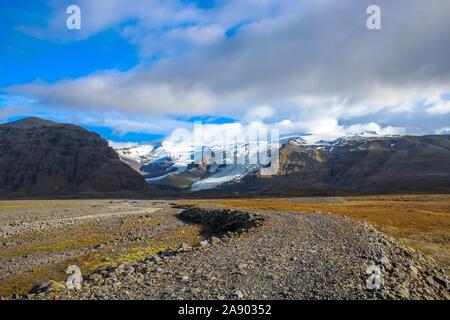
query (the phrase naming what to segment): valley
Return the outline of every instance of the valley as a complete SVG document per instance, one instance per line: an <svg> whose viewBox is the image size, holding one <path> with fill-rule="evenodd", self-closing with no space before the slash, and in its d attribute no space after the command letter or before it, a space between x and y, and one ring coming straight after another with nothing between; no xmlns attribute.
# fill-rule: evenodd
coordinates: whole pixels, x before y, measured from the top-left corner
<svg viewBox="0 0 450 320"><path fill-rule="evenodd" d="M46 200L0 201L0 296L30 299L318 299L395 299L422 298L433 299L448 298L445 287L449 272L450 195L400 195L395 196L239 199L235 200ZM58 282L66 279L65 269L72 264L80 266L85 280L85 288L80 292L50 290L29 294L31 287L53 280ZM238 232L221 232L213 228L215 216L240 214L229 209L242 210L265 222ZM390 262L385 271L386 289L373 294L365 288L365 268L385 255ZM211 210L205 215L213 220L207 226L199 219L191 221L180 218L180 213L191 207Z"/></svg>

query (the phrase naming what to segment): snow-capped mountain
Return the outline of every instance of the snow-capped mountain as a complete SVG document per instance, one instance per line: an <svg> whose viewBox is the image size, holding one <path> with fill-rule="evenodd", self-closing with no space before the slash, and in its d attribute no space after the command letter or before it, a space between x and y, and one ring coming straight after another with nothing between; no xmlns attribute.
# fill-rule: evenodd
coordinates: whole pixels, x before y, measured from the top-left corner
<svg viewBox="0 0 450 320"><path fill-rule="evenodd" d="M130 147L119 148L115 149L117 153L118 153L120 157L134 161L140 163L145 163L150 161L154 159L154 152L155 146L151 144L143 144L145 145L141 145Z"/></svg>
<svg viewBox="0 0 450 320"><path fill-rule="evenodd" d="M161 185L170 180L183 181L189 180L189 187L191 191L196 191L215 188L225 183L236 181L247 175L256 171L261 166L257 164L252 165L248 164L250 159L255 163L263 161L257 157L258 150L266 150L269 146L267 142L250 142L232 145L214 145L207 147L200 147L196 148L190 145L189 146L172 143L169 141L165 141L159 144L148 144L116 149L122 160L144 175L148 183ZM221 155L222 162L214 164L213 161L208 161L212 157L217 157ZM198 157L199 164L194 164L194 158Z"/></svg>
<svg viewBox="0 0 450 320"><path fill-rule="evenodd" d="M256 174L262 166L257 150L268 150L271 146L266 142L250 142L232 145L212 145L208 147L178 144L167 140L157 144L148 144L124 148L120 148L116 150L120 157L143 175L148 183L159 187L187 189L191 191L197 191L217 188L227 184L237 183L247 176ZM342 137L332 140L320 140L313 143L307 143L307 139L298 135L281 137L277 146L282 148L286 146L308 150L314 153L321 152L325 158L337 147L343 147L349 144L356 145L358 141L364 141L376 135L370 134L363 134ZM216 163L209 161L211 157L219 156L223 161ZM365 144L358 144L358 150L364 150ZM196 161L194 165L194 158L198 158L202 161Z"/></svg>

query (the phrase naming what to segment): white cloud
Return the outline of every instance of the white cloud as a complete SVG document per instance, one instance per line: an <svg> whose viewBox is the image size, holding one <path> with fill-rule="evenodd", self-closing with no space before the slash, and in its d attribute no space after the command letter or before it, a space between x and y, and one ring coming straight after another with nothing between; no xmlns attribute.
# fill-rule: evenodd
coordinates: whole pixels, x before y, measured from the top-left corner
<svg viewBox="0 0 450 320"><path fill-rule="evenodd" d="M188 122L176 120L168 118L150 117L142 117L142 119L130 118L124 118L117 114L104 113L106 114L100 114L96 116L86 116L76 117L75 122L93 126L100 126L112 128L115 133L121 135L132 132L138 133L157 134L170 134L173 130L181 128L189 128L192 124Z"/></svg>
<svg viewBox="0 0 450 320"><path fill-rule="evenodd" d="M261 121L267 119L271 117L275 114L275 110L271 107L267 105L262 105L264 106L259 106L251 108L246 114L245 117L246 120L251 122L252 121Z"/></svg>
<svg viewBox="0 0 450 320"><path fill-rule="evenodd" d="M445 127L437 129L435 131L436 134L450 134L450 127Z"/></svg>
<svg viewBox="0 0 450 320"><path fill-rule="evenodd" d="M442 100L437 102L431 106L426 109L427 113L434 115L440 115L450 113L450 101L446 100Z"/></svg>
<svg viewBox="0 0 450 320"><path fill-rule="evenodd" d="M168 32L167 36L169 39L176 40L187 41L195 44L204 45L212 44L220 40L225 36L224 34L225 30L217 26L203 26L205 27L197 26L185 28L180 28L174 29Z"/></svg>
<svg viewBox="0 0 450 320"><path fill-rule="evenodd" d="M39 98L49 105L63 105L70 108L90 110L96 108L105 111L118 111L130 114L161 115L175 114L188 115L204 113L211 109L216 103L215 99L207 90L195 85L188 87L183 87L168 83L153 81L138 80L140 77L138 68L135 72L123 73L116 71L111 71L99 73L72 81L65 80L52 85L38 83L20 86L11 87L8 92L17 93L25 93Z"/></svg>
<svg viewBox="0 0 450 320"><path fill-rule="evenodd" d="M405 133L404 128L388 126L383 127L376 123L369 123L349 125L349 126L339 124L337 119L327 118L329 119L318 119L311 121L299 121L283 120L279 122L270 124L257 121L246 123L211 124L203 125L201 130L202 134L198 137L196 141L202 141L202 145L215 145L219 140L229 144L233 144L235 137L251 137L252 133L265 131L269 133L274 129L281 135L298 134L302 136L309 143L314 143L320 140L331 141L339 137L351 135L374 136L399 135ZM194 135L194 131L192 127L187 127L180 131L175 131L165 139L164 143L172 149L177 147L184 148L191 145L191 139Z"/></svg>
<svg viewBox="0 0 450 320"><path fill-rule="evenodd" d="M166 57L150 67L144 63L126 72L110 71L99 72L73 80L63 80L52 84L34 83L7 88L9 92L32 96L47 105L84 110L114 111L122 114L134 116L164 117L174 115L201 115L205 114L230 116L246 122L267 120L280 129L293 132L300 130L316 135L340 135L356 130L368 128L384 132L396 132L395 126L373 127L382 120L375 117L355 127L339 125L340 120L373 115L385 110L392 114L408 114L426 100L426 111L429 116L449 114L449 101L429 101L430 97L440 96L450 91L450 70L449 65L450 47L445 30L450 30L449 10L450 2L440 0L436 6L420 0L401 0L383 3L383 30L376 32L368 31L365 26L367 4L357 0L339 1L284 0L277 1L269 0L223 1L217 8L205 10L173 0L165 1L85 0L80 2L85 26L80 37L85 38L114 26L125 39L139 47L141 59L157 54ZM150 131L165 123L139 124L116 121L109 123L124 131L131 127ZM242 23L235 36L230 39L224 35L225 30ZM60 22L61 16L55 14L49 25L49 30ZM67 38L66 34L53 34L49 32L50 37ZM136 22L132 24L124 23L131 19Z"/></svg>

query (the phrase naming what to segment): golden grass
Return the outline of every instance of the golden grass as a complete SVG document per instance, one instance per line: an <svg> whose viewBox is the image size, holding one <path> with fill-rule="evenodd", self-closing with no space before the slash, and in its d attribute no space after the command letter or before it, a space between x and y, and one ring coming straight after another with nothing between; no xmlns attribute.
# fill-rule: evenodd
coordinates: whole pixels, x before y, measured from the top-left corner
<svg viewBox="0 0 450 320"><path fill-rule="evenodd" d="M193 244L199 243L201 239L200 234L200 227L195 225L187 225L174 230L167 231L160 234L155 238L150 240L145 243L138 246L131 246L123 247L118 254L110 255L111 258L104 262L95 265L95 268L108 265L115 266L121 263L126 263L126 264L142 260L166 249L176 250L182 242Z"/></svg>
<svg viewBox="0 0 450 320"><path fill-rule="evenodd" d="M44 232L34 232L20 237L25 243L14 247L0 250L0 258L2 258L49 252L67 250L73 250L85 248L108 241L112 238L112 234L106 234L99 228L95 225L91 224L82 224L69 227L63 230L48 230ZM14 237L6 238L3 240L12 240Z"/></svg>
<svg viewBox="0 0 450 320"><path fill-rule="evenodd" d="M2 210L19 209L41 209L64 208L86 206L91 205L95 200L82 201L78 200L2 200L0 203L0 214Z"/></svg>
<svg viewBox="0 0 450 320"><path fill-rule="evenodd" d="M450 266L450 195L384 195L382 196L344 197L342 203L330 204L322 203L318 201L295 199L252 199L218 200L190 201L189 203L204 206L212 206L245 210L268 211L303 212L307 213L318 211L335 213L372 224L380 230L396 238L409 246L428 254L446 266Z"/></svg>

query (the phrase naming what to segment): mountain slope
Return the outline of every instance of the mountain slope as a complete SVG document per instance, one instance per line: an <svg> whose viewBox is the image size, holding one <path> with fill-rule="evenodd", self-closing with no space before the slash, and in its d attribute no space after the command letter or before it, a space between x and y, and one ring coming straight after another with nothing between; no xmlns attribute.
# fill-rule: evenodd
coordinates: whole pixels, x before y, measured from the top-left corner
<svg viewBox="0 0 450 320"><path fill-rule="evenodd" d="M107 142L98 135L75 125L57 123L36 118L27 118L14 122L0 125L0 196L65 196L87 194L98 194L129 191L135 192L146 191L148 187L143 177L121 161L113 149L109 147Z"/></svg>
<svg viewBox="0 0 450 320"><path fill-rule="evenodd" d="M251 189L264 193L296 194L301 193L385 193L413 191L411 192L450 192L450 135L427 136L378 137L341 140L328 146L285 144L280 151L280 171L276 176L262 177L256 174L245 178L238 184L230 185L224 189L244 191Z"/></svg>
<svg viewBox="0 0 450 320"><path fill-rule="evenodd" d="M162 147L157 148L158 154L151 151L147 158L152 160L141 164L140 170L154 189L159 189L201 193L234 194L279 194L283 195L312 194L381 193L404 192L450 192L450 135L433 135L431 136L352 136L340 138L333 141L321 141L314 144L308 144L302 138L294 136L280 139L280 169L277 175L264 177L260 176L257 166L245 165L187 165L176 160L191 158L188 154L178 154L161 151ZM214 149L221 150L220 145ZM239 156L245 157L245 153Z"/></svg>

